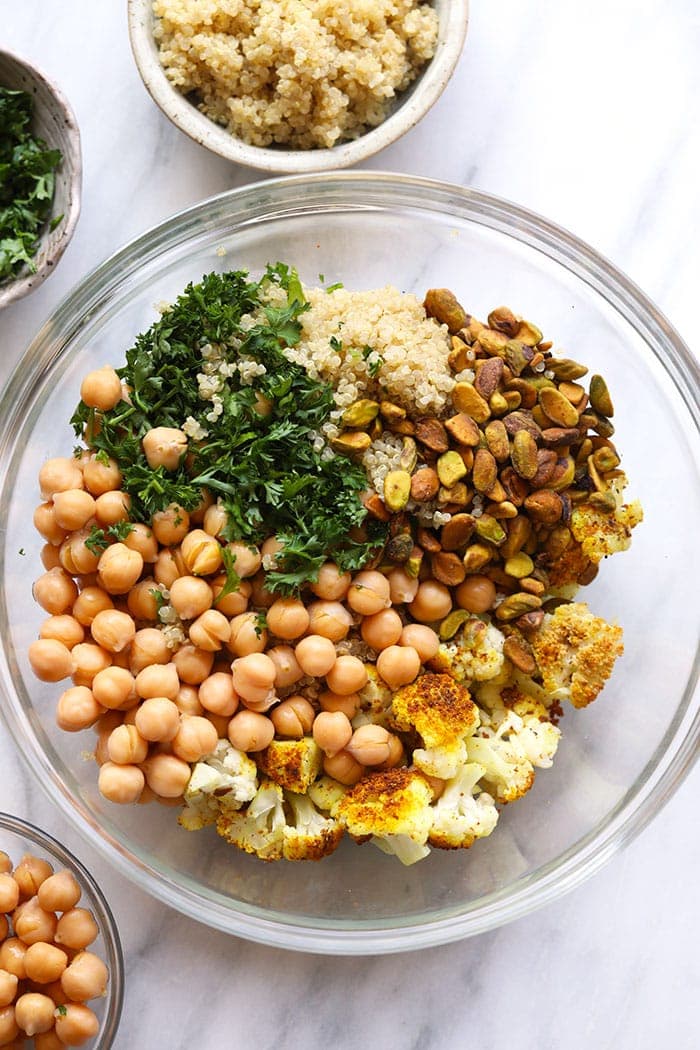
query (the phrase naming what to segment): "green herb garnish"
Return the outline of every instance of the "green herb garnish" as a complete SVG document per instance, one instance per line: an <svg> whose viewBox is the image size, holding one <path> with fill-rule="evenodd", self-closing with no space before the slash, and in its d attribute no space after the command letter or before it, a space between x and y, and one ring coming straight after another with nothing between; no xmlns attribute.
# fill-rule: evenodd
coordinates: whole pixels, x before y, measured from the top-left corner
<svg viewBox="0 0 700 1050"><path fill-rule="evenodd" d="M239 590L240 586L241 580L234 567L236 558L228 547L222 548L222 555L226 576L226 581L222 589L214 601L215 606L226 597L230 594Z"/></svg>
<svg viewBox="0 0 700 1050"><path fill-rule="evenodd" d="M85 540L85 546L94 554L99 554L108 547L111 539L123 542L134 529L134 525L130 522L122 521L109 526L105 531L97 526L93 526L88 536Z"/></svg>
<svg viewBox="0 0 700 1050"><path fill-rule="evenodd" d="M55 171L61 160L61 151L50 149L43 140L32 136L30 129L33 113L33 99L25 92L0 87L0 280L14 277L25 264L31 273L37 270L32 258L37 251L42 230L50 215L55 185ZM52 230L60 220L59 216L51 225Z"/></svg>
<svg viewBox="0 0 700 1050"><path fill-rule="evenodd" d="M266 576L266 587L289 594L316 577L323 562L331 557L344 569L359 568L384 541L385 527L372 522L367 538L351 539L352 531L365 522L366 511L359 497L368 485L364 468L342 457L329 458L314 447L314 438L335 407L331 385L311 378L302 367L288 360L282 350L297 345L301 332L300 315L309 308L296 270L278 262L256 284L245 271L206 275L198 285L189 285L148 331L138 336L118 374L130 388L130 400L99 416L100 426L92 429L91 447L100 455L116 459L122 474L122 488L132 496L131 517L149 523L153 514L173 504L190 511L201 503L203 489L217 498L228 516L222 539L258 544L274 533L285 546L277 556L278 568ZM190 417L208 433L206 439L192 443L176 471L150 468L142 449L142 437L155 426L181 427ZM217 413L213 413L214 401L201 399L200 382L207 359L215 376ZM265 366L252 385L243 381L235 365L243 358ZM94 412L81 401L71 419L78 437L93 420ZM271 283L286 291L286 304L272 307L264 292ZM226 563L227 582L218 600L238 586L233 566ZM260 410L260 399L271 408L264 415Z"/></svg>

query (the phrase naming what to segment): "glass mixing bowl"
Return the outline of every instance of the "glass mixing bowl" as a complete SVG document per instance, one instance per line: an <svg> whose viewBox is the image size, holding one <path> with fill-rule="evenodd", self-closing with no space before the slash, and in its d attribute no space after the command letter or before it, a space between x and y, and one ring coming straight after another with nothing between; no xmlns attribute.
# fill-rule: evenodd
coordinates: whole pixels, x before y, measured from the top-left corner
<svg viewBox="0 0 700 1050"><path fill-rule="evenodd" d="M107 1050L114 1045L122 1010L124 987L124 967L120 941L114 917L97 883L80 861L54 838L30 823L5 813L0 813L0 849L8 854L13 864L17 865L25 853L47 860L56 872L66 868L74 875L82 891L78 907L89 909L94 915L99 931L97 939L89 946L89 950L97 954L105 963L110 973L106 993L103 997L91 1000L87 1004L97 1016L100 1023L99 1033L86 1046Z"/></svg>
<svg viewBox="0 0 700 1050"><path fill-rule="evenodd" d="M0 535L3 585L0 613L3 647L0 662L5 714L19 749L35 775L83 834L125 874L162 901L214 927L265 943L315 952L373 954L437 944L484 931L545 904L588 877L647 824L686 774L696 754L700 724L696 684L700 610L696 589L700 565L694 525L700 520L698 367L669 323L630 281L573 236L529 212L484 194L415 178L367 172L275 180L224 194L172 218L126 247L82 281L38 333L10 382L0 409ZM295 263L306 283L341 281L354 290L393 284L421 295L428 286L449 286L477 317L503 302L535 322L558 347L607 377L616 406L615 423L632 494L643 501L646 517L635 533L632 550L607 562L585 596L594 612L624 625L626 650L601 698L587 711L567 711L554 769L540 772L528 797L504 810L496 832L467 851L439 852L408 869L371 847L344 843L336 854L318 864L264 863L228 847L211 829L191 834L177 826L175 810L157 805L119 808L99 797L95 764L84 759L87 735L60 733L53 721L59 686L39 684L30 673L26 653L43 616L31 597L30 582L40 571L40 540L31 529L39 466L47 456L70 453L74 441L67 422L78 398L81 378L90 368L123 361L125 351L156 314L155 306L209 271L244 267L257 272L276 259Z"/></svg>

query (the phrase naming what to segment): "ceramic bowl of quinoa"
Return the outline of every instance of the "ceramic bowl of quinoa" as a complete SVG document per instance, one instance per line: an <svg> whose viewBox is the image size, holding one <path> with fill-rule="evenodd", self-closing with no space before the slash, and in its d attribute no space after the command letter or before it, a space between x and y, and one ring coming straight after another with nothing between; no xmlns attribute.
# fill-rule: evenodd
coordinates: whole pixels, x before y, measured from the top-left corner
<svg viewBox="0 0 700 1050"><path fill-rule="evenodd" d="M234 163L276 173L299 173L351 167L391 144L417 124L440 97L459 60L468 27L468 0L408 0L355 4L350 2L301 4L296 0L270 0L264 4L245 3L232 12L230 5L216 0L206 3L175 3L171 0L128 0L130 42L139 72L152 98L170 120L196 142Z"/></svg>
<svg viewBox="0 0 700 1050"><path fill-rule="evenodd" d="M143 234L84 279L38 333L7 386L0 409L1 711L30 771L88 840L134 883L177 910L236 935L290 949L341 954L395 953L478 934L546 905L590 876L646 826L692 768L700 739L698 549L691 523L700 517L700 387L697 364L671 325L626 277L574 236L522 208L465 188L391 174L335 173L274 180L214 197Z"/></svg>

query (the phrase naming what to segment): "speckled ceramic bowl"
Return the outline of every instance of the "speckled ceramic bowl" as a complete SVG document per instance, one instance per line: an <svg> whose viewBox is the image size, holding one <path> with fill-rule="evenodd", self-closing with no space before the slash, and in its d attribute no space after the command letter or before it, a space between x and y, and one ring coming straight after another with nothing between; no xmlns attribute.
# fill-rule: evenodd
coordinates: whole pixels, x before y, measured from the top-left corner
<svg viewBox="0 0 700 1050"><path fill-rule="evenodd" d="M375 154L401 137L421 120L441 95L457 65L465 40L468 24L469 0L432 0L440 21L436 53L411 86L397 98L393 110L384 122L356 139L327 149L292 150L251 146L212 121L170 83L161 65L153 33L154 19L151 0L128 0L129 33L134 57L144 83L153 99L169 119L192 139L211 151L235 163L275 173L301 173L347 168Z"/></svg>
<svg viewBox="0 0 700 1050"><path fill-rule="evenodd" d="M28 294L37 287L53 272L72 236L80 213L82 170L80 135L76 119L70 104L59 88L25 60L7 51L0 50L0 86L28 92L34 99L34 113L33 132L51 147L61 150L63 158L57 171L52 216L64 216L53 231L47 225L41 237L40 246L34 260L36 271L31 273L27 266L13 279L0 282L0 309Z"/></svg>

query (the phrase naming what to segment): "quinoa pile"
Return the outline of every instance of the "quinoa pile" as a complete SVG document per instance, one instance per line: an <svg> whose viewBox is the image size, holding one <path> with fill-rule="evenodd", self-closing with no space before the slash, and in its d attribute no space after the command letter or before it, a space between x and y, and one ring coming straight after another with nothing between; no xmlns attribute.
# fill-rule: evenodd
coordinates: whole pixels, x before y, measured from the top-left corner
<svg viewBox="0 0 700 1050"><path fill-rule="evenodd" d="M328 148L341 141L356 138L367 128L379 125L387 116L395 94L407 88L435 51L439 19L431 5L410 0L154 0L155 34L163 67L171 83L184 94L194 96L203 114L249 144L264 147L277 144L299 149Z"/></svg>

